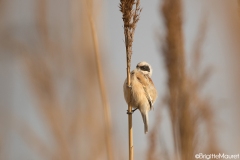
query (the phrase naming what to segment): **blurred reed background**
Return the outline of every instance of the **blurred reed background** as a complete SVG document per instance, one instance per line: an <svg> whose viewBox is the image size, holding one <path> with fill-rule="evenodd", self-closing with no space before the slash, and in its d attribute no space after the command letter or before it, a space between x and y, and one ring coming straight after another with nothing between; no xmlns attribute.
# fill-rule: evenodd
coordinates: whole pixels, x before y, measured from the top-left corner
<svg viewBox="0 0 240 160"><path fill-rule="evenodd" d="M20 138L24 139L24 145L27 145L30 152L35 152L40 159L105 159L107 151L106 146L105 132L108 131L105 127L104 114L101 104L100 94L97 71L96 57L94 53L94 48L89 18L87 12L91 12L92 18L97 19L97 15L101 12L101 8L97 7L92 8L92 4L86 4L90 2L85 0L61 1L57 2L58 9L54 9L53 1L41 0L37 0L31 5L35 9L27 14L33 14L32 24L26 26L28 30L25 35L21 35L21 39L17 39L15 35L10 31L9 36L11 49L16 51L15 55L22 67L21 73L26 76L25 81L27 81L29 88L34 95L34 106L38 106L37 111L40 115L40 119L44 124L43 131L48 133L50 141L43 139L34 129L33 124L29 123L27 119L22 119L13 115L14 119L21 119L16 121L18 122L16 132L18 132ZM1 1L7 5L11 2ZM113 155L112 150L109 154ZM98 2L101 7L101 1Z"/></svg>
<svg viewBox="0 0 240 160"><path fill-rule="evenodd" d="M0 0L0 159L6 160L47 159L84 160L127 159L128 155L127 115L124 114L127 108L122 95L122 85L126 76L125 49L122 42L122 60L115 61L110 57L117 53L117 49L112 46L105 44L110 43L107 39L110 34L106 28L113 22L106 22L104 11L107 1L69 0L25 0L21 1L13 0ZM224 53L214 55L220 56L224 55L227 64L221 64L216 67L210 63L216 59L212 57L204 58L204 51L209 52L217 50L204 48L210 35L208 13L201 13L194 39L190 47L188 47L191 31L185 29L184 23L189 13L188 7L194 4L188 0L183 1L175 0L156 0L158 13L158 19L163 27L158 27L160 34L156 43L157 56L152 59L162 59L164 73L159 72L160 68L154 67L154 77L166 73L165 89L157 88L161 93L151 116L150 131L145 137L143 130L142 120L137 118L137 112L133 116L134 122L133 127L134 143L146 146L144 150L135 144L135 159L160 160L193 160L196 153L215 153L238 154L240 150L238 134L240 130L238 123L240 87L239 55L240 47L238 43L240 39L240 14L237 1L228 2L218 1L202 1L206 6L215 7L214 12L219 19L210 22L215 30L222 27L227 32L221 37L230 43L225 46ZM141 1L142 11L139 24L136 29L136 39L144 19L144 9L148 3ZM135 53L134 48L140 47L134 38L133 47L133 56L145 53ZM214 93L220 92L225 96L223 100L215 98ZM215 75L221 70L221 77L228 77L224 83ZM116 30L120 36L112 39L122 39L124 30ZM110 6L118 12L119 1L115 0L115 6ZM112 47L113 53L107 52L106 46ZM123 71L119 74L113 71L118 67ZM233 129L235 130L225 130L229 123ZM154 30L147 30L147 35L156 32ZM230 119L228 123L224 124L222 119ZM153 79L157 87L161 82ZM166 116L170 119L169 124L164 120ZM171 128L170 132L165 128L166 124ZM225 110L221 108L219 104L225 105ZM138 138L139 133L143 134L142 139ZM122 23L121 16L117 16L118 20ZM213 88L213 92L209 92L208 88ZM101 69L101 64L97 63L98 59L103 65ZM106 13L110 16L115 16L111 13ZM217 41L221 41L215 38L211 41ZM97 51L101 56L95 56ZM126 126L121 128L119 123ZM98 43L94 43L94 36ZM153 56L147 52L146 56ZM217 45L212 47L221 48ZM94 26L96 30L90 29ZM117 115L126 115L121 117ZM227 145L226 141L230 141Z"/></svg>

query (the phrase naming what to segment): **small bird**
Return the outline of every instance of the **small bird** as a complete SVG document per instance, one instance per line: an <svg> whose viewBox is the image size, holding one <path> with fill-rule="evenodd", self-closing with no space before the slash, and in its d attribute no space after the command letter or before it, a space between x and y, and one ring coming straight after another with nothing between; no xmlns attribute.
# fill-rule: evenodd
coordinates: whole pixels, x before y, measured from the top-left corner
<svg viewBox="0 0 240 160"><path fill-rule="evenodd" d="M129 87L126 79L123 86L124 92L124 97L127 103L131 105L134 109L132 113L127 112L128 114L132 114L136 109L139 109L141 113L143 120L144 125L144 129L145 135L148 131L148 113L153 107L153 105L157 97L157 91L155 87L151 78L152 73L152 69L150 65L146 62L141 62L137 64L136 69L132 70L130 75L131 81L131 83ZM129 91L130 88L130 93Z"/></svg>

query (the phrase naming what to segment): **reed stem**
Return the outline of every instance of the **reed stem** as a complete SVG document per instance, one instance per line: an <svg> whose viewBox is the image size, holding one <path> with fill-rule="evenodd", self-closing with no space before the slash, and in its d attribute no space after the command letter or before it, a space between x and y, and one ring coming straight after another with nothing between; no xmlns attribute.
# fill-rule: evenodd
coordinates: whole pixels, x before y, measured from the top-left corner
<svg viewBox="0 0 240 160"><path fill-rule="evenodd" d="M88 16L89 18L92 35L92 37L94 45L95 58L97 66L97 71L99 84L101 95L102 102L103 106L104 115L105 127L105 136L107 144L107 154L108 160L113 160L113 149L112 142L111 125L111 121L110 110L107 98L106 93L103 76L102 71L102 67L100 59L99 46L98 40L97 33L95 26L95 25L91 11L92 11L92 7L88 5L89 8L91 8L90 12L89 10L88 12Z"/></svg>
<svg viewBox="0 0 240 160"><path fill-rule="evenodd" d="M134 152L133 139L133 135L132 120L132 114L128 114L128 127L129 143L129 160L133 160L134 158ZM131 85L130 74L130 62L131 62L128 57L128 56L127 57L127 82L128 84L126 85L130 86ZM132 107L129 102L128 107L128 112L132 113ZM128 55L129 52L126 46L126 51L127 55ZM128 92L130 92L130 87L129 90Z"/></svg>
<svg viewBox="0 0 240 160"><path fill-rule="evenodd" d="M141 11L140 4L140 0L120 0L120 7L119 5L120 10L122 13L122 17L124 24L124 29L125 43L126 51L127 71L127 85L129 86L131 85L130 74L131 59L132 51L132 46L134 34L137 22L138 22L140 13ZM132 114L128 114L128 126L129 146L129 160L133 160L134 159L134 155L133 136L132 117ZM130 105L131 99L130 102L128 104L128 112L131 113L132 113L132 106ZM131 88L129 88L128 92L131 92Z"/></svg>

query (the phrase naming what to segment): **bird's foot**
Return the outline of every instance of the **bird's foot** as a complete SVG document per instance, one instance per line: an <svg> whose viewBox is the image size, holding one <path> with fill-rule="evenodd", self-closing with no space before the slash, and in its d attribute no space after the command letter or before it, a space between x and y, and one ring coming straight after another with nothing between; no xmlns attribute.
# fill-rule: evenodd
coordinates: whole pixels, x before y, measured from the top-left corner
<svg viewBox="0 0 240 160"><path fill-rule="evenodd" d="M127 114L133 114L133 112L129 112L127 109Z"/></svg>
<svg viewBox="0 0 240 160"><path fill-rule="evenodd" d="M132 113L136 111L138 108L134 108L136 109L132 110Z"/></svg>
<svg viewBox="0 0 240 160"><path fill-rule="evenodd" d="M131 111L127 110L127 114L132 114L139 108L136 108L130 112Z"/></svg>

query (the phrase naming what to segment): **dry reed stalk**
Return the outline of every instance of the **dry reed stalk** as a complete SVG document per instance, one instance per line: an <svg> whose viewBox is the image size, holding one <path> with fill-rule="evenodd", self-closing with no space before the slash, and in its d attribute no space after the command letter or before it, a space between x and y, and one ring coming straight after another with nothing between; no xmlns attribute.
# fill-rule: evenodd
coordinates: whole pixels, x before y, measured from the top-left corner
<svg viewBox="0 0 240 160"><path fill-rule="evenodd" d="M37 11L37 15L38 29L41 41L43 45L43 53L44 51L48 54L40 53L41 56L36 59L32 57L28 60L29 70L31 74L31 80L34 85L36 92L41 100L42 100L40 104L42 110L47 119L51 129L56 139L59 144L57 151L61 158L66 159L71 159L71 155L67 140L64 134L62 127L64 123L64 113L57 97L57 94L55 88L56 87L53 75L53 70L51 64L48 63L49 60L52 60L53 56L56 52L54 45L50 40L48 31L47 14L47 5L48 5L46 0L38 0L37 2L39 7ZM59 54L61 53L59 49Z"/></svg>
<svg viewBox="0 0 240 160"><path fill-rule="evenodd" d="M180 134L178 129L179 123L179 116L180 108L179 104L181 99L179 98L182 94L181 92L184 87L183 88L184 82L184 58L183 41L181 21L181 1L173 0L167 1L165 0L162 9L163 15L165 19L166 28L167 32L166 39L166 46L164 52L164 56L168 73L168 83L170 95L169 96L169 105L170 115L172 123L172 128L174 140L174 145L175 151L174 151L177 155L177 157L179 153L178 149L180 145L179 143L178 145L179 139L179 138L182 138L178 136Z"/></svg>
<svg viewBox="0 0 240 160"><path fill-rule="evenodd" d="M97 69L98 79L101 95L101 99L104 113L105 129L105 137L107 144L107 152L108 158L109 160L113 160L114 159L114 155L112 143L112 134L111 130L112 126L111 121L110 109L105 88L102 70L102 66L100 58L99 47L98 39L95 22L93 18L93 10L92 1L90 2L86 0L88 11L88 17L90 22L92 38L94 46L95 58L96 63L97 65Z"/></svg>
<svg viewBox="0 0 240 160"><path fill-rule="evenodd" d="M51 131L53 137L57 144L52 157L55 159L62 159L66 160L71 159L98 159L102 156L104 143L102 136L102 125L99 120L102 114L100 109L94 108L98 103L98 95L96 92L96 82L92 80L97 79L95 75L96 73L93 59L91 56L92 49L92 44L88 38L90 36L85 27L72 31L74 32L73 36L74 44L81 45L79 48L71 48L72 50L68 52L67 57L68 58L62 59L62 48L56 45L50 40L48 30L49 28L46 21L46 17L42 17L47 15L40 12L46 12L46 3L39 1L39 5L43 5L39 9L38 17L39 22L38 23L40 35L41 45L43 45L43 49L33 48L27 46L24 52L29 52L29 54L25 55L29 74L38 99L40 103L39 107L42 110ZM65 75L69 79L67 84L71 84L71 92L68 94L67 101L63 99L59 99L59 86L56 84L64 78L55 73L65 74L63 68L67 69ZM34 141L32 145L37 145L42 146ZM79 36L79 31L86 34ZM73 76L68 74L69 71L73 72ZM79 18L79 14L74 16Z"/></svg>
<svg viewBox="0 0 240 160"><path fill-rule="evenodd" d="M88 23L81 18L84 16L82 13L74 15L75 20L72 24L76 30L73 30L72 43L77 46L72 46L63 52L63 49L58 41L54 39L47 21L49 15L47 9L51 9L46 0L37 0L37 13L36 11L37 30L36 37L37 43L32 42L23 44L12 37L8 38L15 41L10 46L16 49L18 54L21 49L23 52L23 56L29 78L35 94L40 112L41 120L50 132L50 137L54 143L43 141L30 125L20 129L20 134L32 148L37 150L46 159L62 159L66 160L75 159L103 159L105 144L103 133L105 132L101 119L103 114L101 109L95 108L100 101L99 95L96 91L99 86L97 83L95 60L91 53L93 47L90 33L87 27L80 27L75 23L80 21L80 25ZM62 94L62 87L71 87L66 96ZM81 7L75 4L80 11ZM79 36L79 32L84 33ZM64 66L60 63L64 61ZM63 58L63 53L65 57Z"/></svg>
<svg viewBox="0 0 240 160"><path fill-rule="evenodd" d="M74 94L77 101L76 107L82 107L79 110L80 115L76 116L75 121L73 118L73 124L71 128L75 132L74 135L78 136L79 132L73 127L78 126L82 137L79 137L79 141L76 145L85 151L80 153L77 149L76 153L80 159L100 159L104 152L106 147L105 132L106 134L105 123L102 122L103 108L97 107L101 101L99 98L100 93L97 93L99 86L96 68L97 68L95 61L93 41L92 39L91 28L87 14L87 9L86 5L85 0L80 1L76 0L71 2L72 3L71 14L73 30L72 40L73 44L72 49L73 54L72 57L71 62L73 65L73 69L77 71L74 75L74 83L73 90L76 90L76 94ZM79 126L79 122L81 122L81 126Z"/></svg>
<svg viewBox="0 0 240 160"><path fill-rule="evenodd" d="M198 92L201 88L202 84L206 79L209 74L209 71L206 72L197 79L191 79L186 73L185 66L186 64L185 59L182 28L181 1L175 0L165 0L162 9L163 15L165 19L166 29L166 42L164 50L164 56L167 70L168 74L168 80L169 96L168 105L171 119L174 142L174 147L176 155L176 159L186 160L190 160L194 159L194 154L196 151L198 144L199 137L196 136L199 130L199 126L201 123L205 123L207 127L206 132L211 132L211 138L214 133L210 128L213 127L212 124L207 124L212 121L212 115L211 108L206 102L206 100L199 98ZM193 68L195 69L194 72L199 72L199 59L200 47L196 45L196 59ZM202 43L203 35L202 34L197 41L198 45Z"/></svg>
<svg viewBox="0 0 240 160"><path fill-rule="evenodd" d="M33 60L36 59L32 57L28 59L26 59L26 60L28 68L28 72L30 72L31 83L33 84L34 89L36 92L39 99L40 108L47 121L47 123L49 126L52 132L57 143L58 143L57 152L62 159L71 159L70 149L69 148L68 143L62 128L64 123L64 114L61 105L60 105L58 100L57 100L54 82L50 68L48 68L45 62L39 56L37 60Z"/></svg>
<svg viewBox="0 0 240 160"><path fill-rule="evenodd" d="M164 56L168 73L168 86L170 94L169 97L169 107L170 115L172 123L172 128L174 139L174 143L175 151L177 159L186 160L190 160L194 158L194 152L195 148L194 139L196 135L197 126L196 122L196 118L193 116L192 111L190 98L191 92L189 85L189 80L186 74L185 67L186 62L185 61L183 38L182 27L182 20L181 1L175 0L164 1L162 9L163 14L165 18L166 30L167 30L166 41L166 47L164 51Z"/></svg>
<svg viewBox="0 0 240 160"><path fill-rule="evenodd" d="M240 0L237 0L238 6L238 14L240 14Z"/></svg>
<svg viewBox="0 0 240 160"><path fill-rule="evenodd" d="M138 22L140 13L141 11L140 4L140 0L120 0L120 7L119 5L120 10L122 13L122 17L124 25L125 45L126 49L126 53L127 71L127 85L130 86L131 82L130 81L130 71L131 63L132 47L133 39L136 26L137 22ZM129 160L133 160L134 158L134 154L133 137L132 118L132 114L128 114L128 118L129 142ZM131 113L132 111L132 107L129 102L128 107L128 112ZM129 92L130 92L130 88L129 87Z"/></svg>

